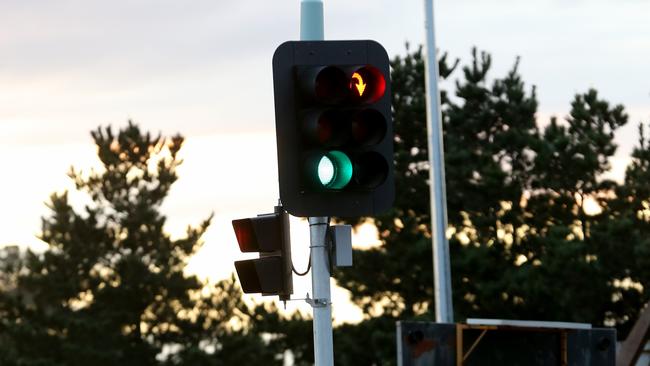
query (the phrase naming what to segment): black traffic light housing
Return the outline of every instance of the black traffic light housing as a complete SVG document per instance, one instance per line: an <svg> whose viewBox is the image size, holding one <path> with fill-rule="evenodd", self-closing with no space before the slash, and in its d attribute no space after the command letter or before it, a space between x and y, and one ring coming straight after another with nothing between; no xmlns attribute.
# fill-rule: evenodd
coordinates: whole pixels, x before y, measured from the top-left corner
<svg viewBox="0 0 650 366"><path fill-rule="evenodd" d="M273 57L273 68L280 198L286 211L296 216L336 216L349 217L376 214L391 207L394 197L393 158L393 137L390 95L390 69L388 56L384 48L375 41L288 41L277 48Z"/></svg>
<svg viewBox="0 0 650 366"><path fill-rule="evenodd" d="M293 292L289 216L281 207L276 207L275 213L260 215L256 217L234 220L232 222L241 252L260 252L260 257L255 259L236 261L235 267L244 293L261 293L265 295L279 295L281 300L287 300Z"/></svg>

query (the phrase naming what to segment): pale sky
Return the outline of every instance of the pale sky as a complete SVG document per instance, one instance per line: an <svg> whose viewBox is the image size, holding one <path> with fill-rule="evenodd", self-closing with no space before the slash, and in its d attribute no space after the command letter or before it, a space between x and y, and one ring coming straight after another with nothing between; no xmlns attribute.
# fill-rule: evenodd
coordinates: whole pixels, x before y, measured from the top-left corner
<svg viewBox="0 0 650 366"><path fill-rule="evenodd" d="M97 164L89 131L100 125L124 126L131 118L147 131L186 135L180 178L162 209L170 218L169 232L176 234L215 211L215 220L207 235L205 249L193 262L193 271L218 279L232 272L232 261L240 257L229 220L271 211L278 197L271 69L272 52L280 43L299 37L299 1L152 0L68 1L4 0L0 2L0 158L3 164L0 186L0 244L40 245L35 237L40 227L40 216L48 212L43 204L51 192L73 188L65 175L70 165L85 169ZM631 117L629 126L617 138L621 147L612 176L620 178L630 148L636 141L636 122L650 120L650 2L643 0L604 1L600 0L435 0L437 47L467 62L472 45L493 55L493 77L501 77L521 55L520 71L527 85L537 85L541 123L553 115L566 116L573 95L593 87L612 103L623 103ZM325 0L325 39L373 39L383 44L391 57L405 52L404 43L422 44L424 36L424 4L422 0ZM306 266L306 223L294 219L294 256L298 269ZM334 307L335 318L354 318L352 307ZM354 244L367 245L373 235L360 235ZM302 297L309 287L303 281L297 288L296 297Z"/></svg>

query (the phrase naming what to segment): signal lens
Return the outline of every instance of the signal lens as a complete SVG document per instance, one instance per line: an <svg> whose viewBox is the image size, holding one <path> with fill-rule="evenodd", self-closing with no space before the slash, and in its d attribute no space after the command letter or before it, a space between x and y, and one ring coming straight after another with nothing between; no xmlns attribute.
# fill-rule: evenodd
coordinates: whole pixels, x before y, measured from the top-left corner
<svg viewBox="0 0 650 366"><path fill-rule="evenodd" d="M378 111L374 109L366 109L352 116L351 133L353 141L363 146L368 146L376 144L383 140L387 130L386 121L383 115Z"/></svg>
<svg viewBox="0 0 650 366"><path fill-rule="evenodd" d="M340 189L346 186L351 181L353 170L351 161L345 153L338 151L330 151L321 157L318 163L317 168L318 181L323 187L331 189Z"/></svg>
<svg viewBox="0 0 650 366"><path fill-rule="evenodd" d="M376 152L368 152L360 156L355 160L354 169L354 173L355 182L361 187L370 189L381 185L386 179L388 177L389 169L388 163L382 155Z"/></svg>
<svg viewBox="0 0 650 366"><path fill-rule="evenodd" d="M347 78L345 72L340 68L329 66L331 67L326 67L319 71L315 80L315 89L314 89L316 98L320 101L328 103L336 103L346 98L348 93Z"/></svg>
<svg viewBox="0 0 650 366"><path fill-rule="evenodd" d="M384 95L386 88L386 81L384 76L380 70L375 67L368 65L352 70L349 80L349 88L351 97L353 101L357 101L369 103L373 103L380 99Z"/></svg>
<svg viewBox="0 0 650 366"><path fill-rule="evenodd" d="M335 170L333 162L331 161L329 157L325 155L321 159L318 164L318 176L320 183L324 186L326 186L332 182L334 178L335 174Z"/></svg>
<svg viewBox="0 0 650 366"><path fill-rule="evenodd" d="M255 230L250 219L240 219L236 220L233 220L232 223L238 243L242 252L254 252L259 250L257 243L257 239L255 235Z"/></svg>
<svg viewBox="0 0 650 366"><path fill-rule="evenodd" d="M343 114L339 111L333 109L322 112L318 111L312 111L305 116L304 120L303 131L308 143L314 144L327 147L336 147L344 145L349 139L350 135L349 126Z"/></svg>

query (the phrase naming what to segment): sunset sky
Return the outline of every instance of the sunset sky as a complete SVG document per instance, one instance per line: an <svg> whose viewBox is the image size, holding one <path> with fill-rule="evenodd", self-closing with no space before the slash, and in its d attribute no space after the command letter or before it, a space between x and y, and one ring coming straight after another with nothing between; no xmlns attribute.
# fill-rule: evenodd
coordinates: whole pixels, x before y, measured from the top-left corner
<svg viewBox="0 0 650 366"><path fill-rule="evenodd" d="M48 212L43 203L51 192L73 188L65 174L71 165L85 170L97 164L89 131L100 125L124 126L129 118L146 130L170 135L179 132L187 137L179 179L162 209L169 217L168 231L176 236L214 211L215 221L206 236L206 247L192 263L192 271L214 279L228 276L239 253L229 220L271 211L278 197L271 69L272 52L282 42L299 38L299 1L151 0L69 1L3 0L0 4L0 157L2 164L0 187L0 245L15 244L39 247L40 217ZM594 86L609 102L625 104L631 122L617 137L621 148L612 175L620 179L630 149L636 141L636 122L650 120L650 21L650 2L643 0L527 0L436 0L435 5L438 49L467 62L472 45L493 55L493 76L502 76L513 64L516 56L521 56L520 72L528 86L536 85L540 104L538 118L543 124L551 115L566 116L573 95ZM373 39L383 44L391 57L405 52L405 41L415 47L424 41L423 0L325 0L325 39ZM305 269L307 258L307 223L293 220L295 266ZM334 317L349 318L356 316L351 307L334 307ZM374 241L368 227L367 232L357 237L355 245L369 245ZM303 283L297 287L296 296L302 298L309 287Z"/></svg>

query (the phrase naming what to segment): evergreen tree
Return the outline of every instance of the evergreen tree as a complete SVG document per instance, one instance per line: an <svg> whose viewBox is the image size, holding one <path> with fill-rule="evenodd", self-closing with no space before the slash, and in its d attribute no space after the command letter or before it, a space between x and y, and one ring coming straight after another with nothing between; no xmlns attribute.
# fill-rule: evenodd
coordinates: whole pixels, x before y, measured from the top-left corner
<svg viewBox="0 0 650 366"><path fill-rule="evenodd" d="M597 325L616 325L623 336L644 302L648 301L647 228L650 197L645 190L650 163L647 144L642 137L623 186L601 177L610 169L610 160L617 149L612 137L628 120L622 106L611 106L593 90L575 96L569 116L563 121L554 120L541 130L535 118L537 103L535 89L526 87L518 72L519 59L505 77L489 80L491 56L473 50L470 64L463 68L453 96L442 92L446 179L455 320L462 321L468 317L484 317L588 322ZM367 316L363 323L345 328L352 337L339 330L337 344L350 349L342 364L394 364L394 320L433 319L433 287L428 185L428 162L425 120L424 69L421 50L392 61L393 116L395 135L396 200L392 211L375 219L382 245L372 249L355 251L355 267L337 272L338 283L351 291L353 301L362 307ZM454 69L443 56L440 61L441 78L449 78ZM352 346L362 331L373 341L364 344L363 353ZM601 211L589 212L586 207L589 201L596 202ZM348 360L355 353L357 360Z"/></svg>
<svg viewBox="0 0 650 366"><path fill-rule="evenodd" d="M183 272L189 258L201 245L201 238L210 223L210 217L196 227L188 227L185 237L174 239L164 232L166 217L159 212L160 206L177 177L176 169L181 162L177 155L184 141L180 135L169 138L143 133L131 122L115 135L110 127L97 129L92 134L103 168L85 173L72 169L69 174L78 190L87 194L90 202L80 209L71 204L67 193L52 195L49 204L50 214L42 219L41 239L49 246L44 253L28 252L23 259L2 258L3 290L0 294L0 362L4 365L227 365L255 360L265 364L281 364L283 349L279 349L251 330L257 319L267 317L264 305L249 309L240 297L240 291L232 279L220 282L209 292L198 279Z"/></svg>
<svg viewBox="0 0 650 366"><path fill-rule="evenodd" d="M650 180L650 150L644 126L639 123L639 140L632 153L631 161L626 170L624 184L615 188L615 197L602 204L603 210L600 220L593 224L590 231L590 240L596 248L595 253L601 266L605 268L610 275L608 287L612 300L605 309L607 325L616 325L623 336L630 330L644 304L650 300L648 288L650 284L650 188L647 184Z"/></svg>
<svg viewBox="0 0 650 366"><path fill-rule="evenodd" d="M449 226L454 233L450 239L454 304L456 318L462 318L479 313L486 317L500 314L504 318L503 297L507 295L511 279L507 270L513 266L514 257L511 249L521 241L518 233L523 224L522 196L529 187L534 154L539 144L539 135L535 120L537 104L534 87L528 94L518 71L519 59L504 78L494 80L490 86L487 79L491 64L491 58L486 52L478 53L473 49L471 64L463 68L463 80L456 82L456 101L449 101L444 126Z"/></svg>

